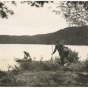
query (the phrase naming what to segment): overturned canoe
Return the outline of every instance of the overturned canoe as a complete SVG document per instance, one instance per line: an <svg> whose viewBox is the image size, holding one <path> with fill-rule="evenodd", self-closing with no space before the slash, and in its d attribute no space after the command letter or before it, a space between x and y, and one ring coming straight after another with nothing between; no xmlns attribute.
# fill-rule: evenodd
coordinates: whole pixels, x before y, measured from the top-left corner
<svg viewBox="0 0 88 88"><path fill-rule="evenodd" d="M23 59L15 58L15 61L18 62L30 62L32 60L28 59Z"/></svg>

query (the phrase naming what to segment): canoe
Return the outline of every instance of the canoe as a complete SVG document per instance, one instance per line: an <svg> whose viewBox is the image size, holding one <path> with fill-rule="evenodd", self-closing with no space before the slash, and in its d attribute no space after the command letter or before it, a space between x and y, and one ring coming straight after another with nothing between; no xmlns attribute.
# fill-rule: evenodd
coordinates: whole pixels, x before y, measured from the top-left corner
<svg viewBox="0 0 88 88"><path fill-rule="evenodd" d="M15 61L18 62L30 62L32 60L28 59L23 59L15 58Z"/></svg>

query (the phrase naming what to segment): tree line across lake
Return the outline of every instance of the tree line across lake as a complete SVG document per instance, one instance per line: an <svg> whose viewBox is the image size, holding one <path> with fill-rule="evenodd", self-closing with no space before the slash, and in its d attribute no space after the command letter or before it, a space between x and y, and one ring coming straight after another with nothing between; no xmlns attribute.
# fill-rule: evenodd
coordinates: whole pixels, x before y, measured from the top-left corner
<svg viewBox="0 0 88 88"><path fill-rule="evenodd" d="M60 30L56 32L44 34L40 34L32 36L24 35L26 36L18 36L4 35L0 35L0 44L53 44L51 43L55 44L55 42L57 39L61 41L63 44L68 45L88 45L88 30L87 26L83 26L85 27L68 27Z"/></svg>

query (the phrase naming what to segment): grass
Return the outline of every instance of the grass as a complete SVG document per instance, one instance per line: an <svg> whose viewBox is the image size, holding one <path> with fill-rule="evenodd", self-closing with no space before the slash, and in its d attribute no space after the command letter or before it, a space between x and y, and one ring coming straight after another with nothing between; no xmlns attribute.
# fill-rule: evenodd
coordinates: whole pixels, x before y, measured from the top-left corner
<svg viewBox="0 0 88 88"><path fill-rule="evenodd" d="M0 69L0 86L5 87L18 86L22 86L26 83L24 81L18 80L14 77L14 76L18 74L18 70L17 72L15 68L11 71L1 71Z"/></svg>
<svg viewBox="0 0 88 88"><path fill-rule="evenodd" d="M61 66L61 65L57 63L59 59L57 57L53 63L50 59L50 61L39 61L23 62L19 63L19 67L16 66L12 69L14 70L8 70L7 72L3 71L0 71L0 86L9 87L13 86L14 87L32 87L30 86L35 87L75 87L84 86L88 86L88 73L87 75L88 69L88 62L87 60L83 62L79 61L78 60L79 56L78 58L78 53L74 51L71 51L70 49L70 53L68 58L67 58L69 65ZM85 71L85 75L84 73Z"/></svg>
<svg viewBox="0 0 88 88"><path fill-rule="evenodd" d="M65 68L59 64L57 63L60 62L59 58L55 58L55 59L52 63L51 59L50 61L38 61L26 62L22 62L18 63L20 64L20 67L18 67L22 70L36 71L41 71L39 70L48 71L54 71L63 70L67 70L67 68ZM78 63L78 58L79 60L78 53L79 52L72 51L70 48L69 50L70 52L68 58L65 58L65 62L68 63L69 61L70 64L74 63L74 64L77 63ZM77 65L78 64L76 64L76 65ZM70 65L70 66L71 66L72 65Z"/></svg>
<svg viewBox="0 0 88 88"><path fill-rule="evenodd" d="M21 67L25 66L26 63L27 65L27 66L21 69L17 67L14 68L14 70L6 72L2 71L0 71L0 86L9 87L13 86L16 87L22 87L20 86L27 87L68 87L66 86L71 87L86 86L88 86L87 81L88 83L88 75L82 74L83 71L87 72L88 70L86 70L88 66L87 62L81 62L74 64L74 63L67 66L63 66L59 65L56 66L56 64L49 61L39 62L40 61L37 61L33 62L21 63ZM29 66L31 67L26 67Z"/></svg>

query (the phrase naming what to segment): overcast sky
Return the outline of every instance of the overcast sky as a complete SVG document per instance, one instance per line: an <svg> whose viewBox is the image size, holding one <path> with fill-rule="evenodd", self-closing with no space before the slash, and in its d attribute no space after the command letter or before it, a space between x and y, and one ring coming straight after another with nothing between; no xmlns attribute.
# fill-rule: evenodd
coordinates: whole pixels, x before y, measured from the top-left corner
<svg viewBox="0 0 88 88"><path fill-rule="evenodd" d="M0 18L0 35L31 35L42 34L54 32L64 28L68 26L64 18L63 18L59 15L57 15L53 12L52 11L54 8L55 10L56 4L52 5L54 4L45 4L43 8L30 7L32 6L25 4L19 4L19 3L18 1L17 6L9 4L7 4L7 7L10 9L14 10L14 15L9 15L9 18L8 19L4 19ZM52 6L52 8L50 9L47 8L50 6Z"/></svg>

